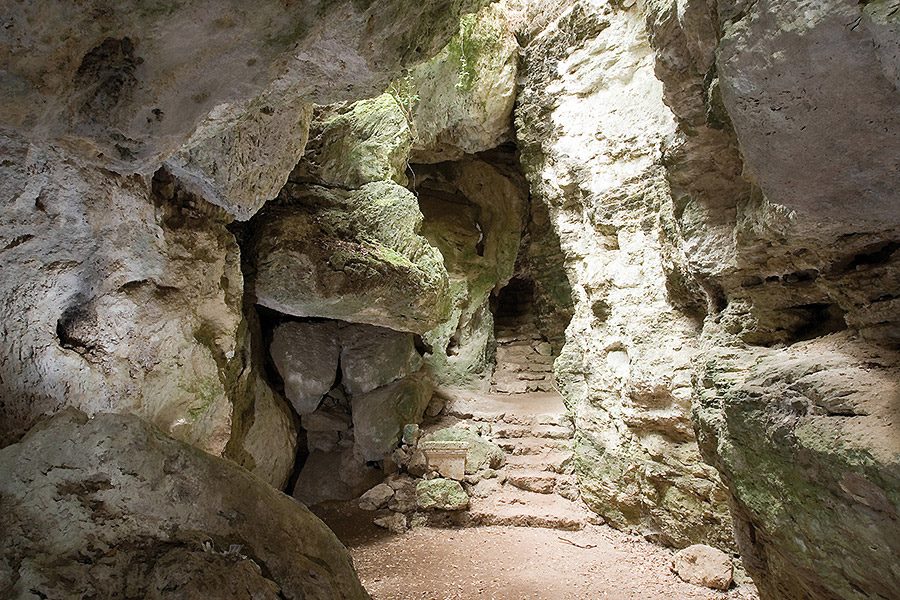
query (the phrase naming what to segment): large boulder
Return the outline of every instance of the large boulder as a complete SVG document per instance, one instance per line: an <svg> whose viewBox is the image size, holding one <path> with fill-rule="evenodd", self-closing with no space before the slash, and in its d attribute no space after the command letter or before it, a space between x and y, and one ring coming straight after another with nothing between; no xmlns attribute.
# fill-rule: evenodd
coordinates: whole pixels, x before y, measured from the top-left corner
<svg viewBox="0 0 900 600"><path fill-rule="evenodd" d="M239 401L235 403L235 425L224 456L234 460L279 490L283 490L293 471L298 441L298 433L290 407L284 398L275 392L260 374L261 367L254 366L243 373L235 394Z"/></svg>
<svg viewBox="0 0 900 600"><path fill-rule="evenodd" d="M383 480L384 475L381 469L368 466L363 458L350 446L337 451L324 452L314 451L309 455L300 473L292 493L295 498L306 505L310 506L329 501L344 501L354 499Z"/></svg>
<svg viewBox="0 0 900 600"><path fill-rule="evenodd" d="M246 105L221 107L216 107L180 150L166 161L166 168L188 189L205 200L220 207L239 220L247 220L269 200L275 198L303 153L306 145L313 106L285 90L277 90L263 95Z"/></svg>
<svg viewBox="0 0 900 600"><path fill-rule="evenodd" d="M725 553L715 548L700 544L695 544L679 551L672 557L671 568L682 580L693 584L720 590L726 590L732 585L734 568L731 558Z"/></svg>
<svg viewBox="0 0 900 600"><path fill-rule="evenodd" d="M0 482L0 525L5 534L0 556L0 592L5 597L87 597L204 598L208 597L354 599L369 598L356 577L349 554L327 527L304 507L231 462L213 457L171 438L136 416L104 414L91 419L71 408L36 427L19 442L0 450L0 469L5 475Z"/></svg>
<svg viewBox="0 0 900 600"><path fill-rule="evenodd" d="M419 423L431 398L432 386L428 377L420 373L410 376L367 393L353 396L351 400L355 441L358 452L366 461L379 461L385 458L398 443L405 423Z"/></svg>
<svg viewBox="0 0 900 600"><path fill-rule="evenodd" d="M393 181L402 185L406 183L406 171L411 139L411 133L407 117L393 95L385 93L374 98L359 101L349 105L342 104L318 108L312 127L310 142L303 157L291 177L292 181L305 181L322 185L355 188L376 181Z"/></svg>
<svg viewBox="0 0 900 600"><path fill-rule="evenodd" d="M469 498L462 486L458 481L440 478L435 478L430 480L423 480L418 482L416 488L416 503L419 508L427 510L432 509L453 511L466 509L469 504Z"/></svg>
<svg viewBox="0 0 900 600"><path fill-rule="evenodd" d="M353 191L289 185L285 192L289 205L276 207L262 215L256 228L255 255L256 266L255 293L258 303L286 314L304 317L322 317L422 333L435 326L447 317L449 310L447 274L440 253L418 234L423 219L414 195L404 188L391 182L373 182Z"/></svg>
<svg viewBox="0 0 900 600"><path fill-rule="evenodd" d="M341 363L342 383L346 391L352 395L363 394L402 378L419 370L422 365L422 359L415 345L414 335L366 325L347 325L341 329Z"/></svg>

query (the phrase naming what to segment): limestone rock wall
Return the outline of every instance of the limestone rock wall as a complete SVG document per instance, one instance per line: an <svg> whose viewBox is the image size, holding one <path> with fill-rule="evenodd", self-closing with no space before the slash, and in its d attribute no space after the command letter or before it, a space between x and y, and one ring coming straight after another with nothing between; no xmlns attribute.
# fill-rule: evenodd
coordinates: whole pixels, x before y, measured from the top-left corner
<svg viewBox="0 0 900 600"><path fill-rule="evenodd" d="M305 147L313 104L377 95L402 68L433 57L458 28L460 15L481 7L483 1L449 0L410 7L403 3L318 2L294 4L263 3L250 9L237 3L178 2L151 6L141 2L11 6L5 17L0 53L5 67L2 76L3 216L0 234L4 336L0 351L0 436L12 438L41 414L70 404L91 413L101 410L136 412L180 438L220 455L235 428L245 434L250 424L233 423L235 412L252 419L246 396L270 397L244 349L248 328L244 319L240 249L228 221L248 219L282 187ZM281 480L288 446L280 434L279 459L264 467L273 481ZM275 419L283 435L291 430L283 416Z"/></svg>
<svg viewBox="0 0 900 600"><path fill-rule="evenodd" d="M569 6L525 47L523 82L516 115L516 132L534 200L546 206L548 224L559 238L574 304L574 316L566 331L566 343L556 363L557 378L575 420L577 466L582 494L588 505L618 527L631 528L666 543L682 546L701 541L730 546L730 530L724 491L714 470L699 457L690 418L692 369L699 323L675 307L668 294L662 232L671 225L672 199L661 151L674 140L677 123L663 99L663 87L654 74L655 59L641 13L578 1Z"/></svg>
<svg viewBox="0 0 900 600"><path fill-rule="evenodd" d="M280 100L286 96L320 104L376 96L403 67L434 56L457 30L460 16L487 3L482 0L445 0L416 4L383 0L367 3L319 0L285 5L274 0L248 5L235 1L223 3L204 1L158 3L131 0L113 5L97 0L73 6L17 3L7 11L0 57L3 63L2 110L4 125L27 135L35 142L59 144L90 163L124 172L151 172L178 150L195 130L212 144L210 125L217 122L220 131L245 132L251 114L268 106L281 115ZM195 171L202 179L223 177L207 169L208 162ZM229 168L246 168L225 158Z"/></svg>
<svg viewBox="0 0 900 600"><path fill-rule="evenodd" d="M493 363L494 319L490 309L490 298L508 282L515 269L528 207L527 185L522 176L494 156L480 155L466 159L434 165L416 165L416 193L424 215L423 234L441 253L450 278L451 314L443 323L426 333L423 338L431 348L427 362L436 383L449 385L472 384L488 374Z"/></svg>
<svg viewBox="0 0 900 600"><path fill-rule="evenodd" d="M896 379L898 260L897 154L900 147L896 60L898 45L896 7L889 2L856 3L836 0L814 4L775 1L755 2L651 2L648 19L667 102L678 118L679 136L665 165L676 198L669 274L685 299L694 294L708 308L695 365L694 416L704 457L717 467L728 488L739 548L763 595L773 598L889 598L897 586L892 558L897 530L897 469L900 462L896 413L900 400Z"/></svg>
<svg viewBox="0 0 900 600"><path fill-rule="evenodd" d="M70 404L90 413L101 411L128 411L142 415L179 438L219 455L230 437L232 407L226 389L237 350L243 285L237 244L222 222L154 197L151 182L143 178L112 175L83 166L54 150L37 147L17 138L6 138L2 182L7 202L2 227L4 276L2 280L3 344L0 373L3 433L30 425L36 415Z"/></svg>

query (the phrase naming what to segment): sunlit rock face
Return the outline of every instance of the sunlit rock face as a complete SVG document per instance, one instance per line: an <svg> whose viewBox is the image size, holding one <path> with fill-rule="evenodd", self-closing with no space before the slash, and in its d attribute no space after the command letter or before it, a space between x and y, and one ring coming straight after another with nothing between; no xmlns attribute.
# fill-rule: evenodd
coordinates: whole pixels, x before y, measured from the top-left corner
<svg viewBox="0 0 900 600"><path fill-rule="evenodd" d="M556 371L576 419L582 492L589 505L617 525L635 528L672 544L704 538L726 546L730 532L721 506L729 499L741 550L763 593L776 598L890 597L897 509L896 380L898 249L897 178L898 130L896 17L884 3L829 2L812 7L793 2L651 2L641 3L558 3L534 12L527 34L516 131L533 196L547 206L550 224L560 238L576 310ZM695 428L703 456L718 469L728 493L695 453ZM836 544L862 559L845 561L831 550ZM877 565L881 581L862 575L864 564ZM819 62L822 51L835 59Z"/></svg>
<svg viewBox="0 0 900 600"><path fill-rule="evenodd" d="M575 305L562 353L556 364L557 377L575 418L577 466L582 494L588 505L618 527L634 529L661 541L680 546L701 541L729 547L731 536L724 491L715 472L699 456L690 419L692 368L699 323L675 307L667 291L663 231L671 227L672 201L661 150L674 142L676 121L663 100L662 86L654 74L655 59L641 13L575 2L539 32L525 49L524 76L516 122L523 164L534 198L548 207L549 225L558 234Z"/></svg>
<svg viewBox="0 0 900 600"><path fill-rule="evenodd" d="M70 404L87 412L128 411L147 417L167 432L219 455L230 437L232 407L225 390L237 349L243 285L237 243L221 222L173 204L157 203L149 181L139 177L115 176L84 167L57 152L36 147L24 141L6 139L2 181L6 203L0 231L4 244L0 307L4 329L0 378L4 433L29 424L36 415Z"/></svg>
<svg viewBox="0 0 900 600"><path fill-rule="evenodd" d="M395 447L403 425L420 420L433 384L471 384L493 367L492 296L525 268L533 279L535 311L556 359L555 373L574 421L581 497L610 523L669 545L737 546L765 598L890 598L900 586L896 569L900 470L897 353L900 342L900 181L899 14L891 0L620 0L373 2L278 3L80 3L76 8L17 3L4 16L0 109L0 213L0 446L12 443L41 414L72 405L91 415L107 411L135 413L174 438L231 460L305 502L356 497L384 477L378 463ZM67 416L4 451L15 462L27 446L85 437L133 459L141 443L154 458L224 477L247 477L128 418ZM220 572L225 595L293 586L248 564L225 570L220 554L166 547L140 582L149 587ZM112 507L111 490L142 490L139 480L97 480L90 473L46 502L60 504L82 493ZM299 431L309 457L294 473ZM352 576L338 573L346 597L357 597ZM18 544L14 560L49 549ZM268 490L253 501L281 507ZM18 524L37 518L3 508ZM33 526L15 539L38 543ZM105 428L130 432L117 443Z"/></svg>
<svg viewBox="0 0 900 600"><path fill-rule="evenodd" d="M0 485L4 542L0 557L0 590L4 597L69 597L82 596L162 598L274 598L360 599L369 598L359 583L348 553L331 531L305 508L231 462L211 456L169 437L134 415L103 414L91 419L70 407L34 429L22 441L0 450L0 467L5 475Z"/></svg>

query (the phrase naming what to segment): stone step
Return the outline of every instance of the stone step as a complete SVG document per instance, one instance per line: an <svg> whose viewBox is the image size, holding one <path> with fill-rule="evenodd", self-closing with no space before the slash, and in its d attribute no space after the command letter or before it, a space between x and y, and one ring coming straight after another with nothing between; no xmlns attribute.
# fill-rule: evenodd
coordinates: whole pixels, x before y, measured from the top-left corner
<svg viewBox="0 0 900 600"><path fill-rule="evenodd" d="M493 442L510 455L516 456L521 455L529 455L540 454L552 448L559 449L569 449L571 442L567 439L554 439L531 437L521 437L519 438L494 439Z"/></svg>
<svg viewBox="0 0 900 600"><path fill-rule="evenodd" d="M492 435L495 439L508 438L529 438L571 439L573 435L573 431L571 427L562 425L523 425L509 424L501 422L493 424L491 430Z"/></svg>
<svg viewBox="0 0 900 600"><path fill-rule="evenodd" d="M515 489L504 488L504 492L483 498L473 498L469 513L469 517L474 524L537 527L570 530L579 530L589 523L599 522L596 516L591 513L579 502L574 502L553 494L544 494Z"/></svg>
<svg viewBox="0 0 900 600"><path fill-rule="evenodd" d="M528 357L537 360L544 360L549 357L549 354L539 352L535 347L537 342L513 342L509 344L497 345L497 356L504 356L509 358L514 357Z"/></svg>
<svg viewBox="0 0 900 600"><path fill-rule="evenodd" d="M527 349L528 352L535 351L536 353L535 344L539 343L538 340L529 339L527 338L517 337L508 341L502 341L498 340L499 349L497 350L504 352L515 349Z"/></svg>
<svg viewBox="0 0 900 600"><path fill-rule="evenodd" d="M550 494L554 492L557 482L557 474L546 471L531 469L526 470L512 470L507 473L507 483L520 489L525 491L543 494Z"/></svg>
<svg viewBox="0 0 900 600"><path fill-rule="evenodd" d="M553 367L554 360L551 356L549 361L541 358L525 357L505 357L498 355L494 372L504 371L510 371L515 372L519 371L532 370L542 372L551 372Z"/></svg>
<svg viewBox="0 0 900 600"><path fill-rule="evenodd" d="M546 381L550 382L554 379L552 373L546 372L539 372L523 370L524 371L507 371L503 371L495 372L495 376L493 382L495 385L503 382L526 381Z"/></svg>
<svg viewBox="0 0 900 600"><path fill-rule="evenodd" d="M555 473L560 474L567 474L571 472L572 468L573 452L569 450L559 449L547 449L545 447L543 452L532 454L506 455L506 467L509 472L518 471L531 471L535 470Z"/></svg>
<svg viewBox="0 0 900 600"><path fill-rule="evenodd" d="M555 391L555 386L552 380L547 380L536 382L515 380L517 381L499 382L495 382L491 388L491 392L497 394L527 394L535 392L551 392Z"/></svg>
<svg viewBox="0 0 900 600"><path fill-rule="evenodd" d="M526 372L552 374L553 370L552 364L521 364L499 363L493 374L502 373L513 373Z"/></svg>
<svg viewBox="0 0 900 600"><path fill-rule="evenodd" d="M566 413L559 413L551 414L543 413L521 414L510 412L504 414L499 418L493 421L514 425L525 425L529 426L538 425L553 425L571 428L571 421L569 417Z"/></svg>
<svg viewBox="0 0 900 600"><path fill-rule="evenodd" d="M523 340L534 341L542 340L543 338L536 328L514 328L512 329L496 329L494 334L495 340L499 343L507 343L513 341Z"/></svg>
<svg viewBox="0 0 900 600"><path fill-rule="evenodd" d="M516 379L511 381L496 381L491 387L491 392L502 394L524 394L529 392L529 384L530 383Z"/></svg>

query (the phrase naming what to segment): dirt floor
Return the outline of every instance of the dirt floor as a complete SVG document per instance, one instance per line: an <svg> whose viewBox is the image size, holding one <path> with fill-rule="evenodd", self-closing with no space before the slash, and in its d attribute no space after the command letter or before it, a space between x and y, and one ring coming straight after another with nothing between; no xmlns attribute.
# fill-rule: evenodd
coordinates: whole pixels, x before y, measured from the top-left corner
<svg viewBox="0 0 900 600"><path fill-rule="evenodd" d="M362 582L374 600L519 600L757 600L755 589L748 581L725 592L717 592L682 582L668 569L672 551L604 526L593 526L574 532L522 527L481 527L460 529L416 528L402 535L392 534L364 522L364 515L355 518L345 513L338 519L334 513L322 515L349 548Z"/></svg>

